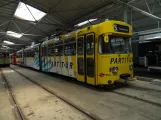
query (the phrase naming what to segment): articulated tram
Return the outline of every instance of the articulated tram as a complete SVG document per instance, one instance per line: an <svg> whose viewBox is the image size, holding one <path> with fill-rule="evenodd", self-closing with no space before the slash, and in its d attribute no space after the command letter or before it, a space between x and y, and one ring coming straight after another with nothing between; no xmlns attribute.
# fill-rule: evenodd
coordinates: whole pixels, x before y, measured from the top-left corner
<svg viewBox="0 0 161 120"><path fill-rule="evenodd" d="M20 54L21 58L23 56L22 60L23 65L31 67L40 70L44 72L48 72L55 73L75 78L79 81L94 85L105 85L112 84L116 81L118 81L121 79L127 80L128 78L133 79L133 56L131 51L131 47L130 38L132 35L132 28L129 24L119 21L110 20L105 22L83 28L72 32L67 34L61 35L59 40L52 39L28 48L21 50L22 54ZM27 54L29 50L30 55Z"/></svg>

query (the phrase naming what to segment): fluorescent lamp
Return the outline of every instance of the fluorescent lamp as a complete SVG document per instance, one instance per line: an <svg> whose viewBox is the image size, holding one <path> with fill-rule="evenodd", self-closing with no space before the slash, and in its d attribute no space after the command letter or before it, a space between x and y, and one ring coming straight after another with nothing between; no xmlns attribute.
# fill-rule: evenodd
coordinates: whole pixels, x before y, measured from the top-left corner
<svg viewBox="0 0 161 120"><path fill-rule="evenodd" d="M154 37L148 38L148 40L161 38L161 36L156 36Z"/></svg>
<svg viewBox="0 0 161 120"><path fill-rule="evenodd" d="M22 2L19 2L19 4L14 15L16 17L20 19L31 21L35 21L36 18L36 21L40 20L42 18L47 14L33 7L31 7L31 6L26 4Z"/></svg>
<svg viewBox="0 0 161 120"><path fill-rule="evenodd" d="M152 41L139 41L139 44L144 43L148 43Z"/></svg>
<svg viewBox="0 0 161 120"><path fill-rule="evenodd" d="M8 46L2 45L2 47L6 47Z"/></svg>
<svg viewBox="0 0 161 120"><path fill-rule="evenodd" d="M97 18L95 19L90 19L86 21L80 23L74 26L79 27L86 24L94 21L98 19Z"/></svg>
<svg viewBox="0 0 161 120"><path fill-rule="evenodd" d="M4 48L9 49L9 47L4 45L1 46Z"/></svg>
<svg viewBox="0 0 161 120"><path fill-rule="evenodd" d="M22 34L13 32L11 31L7 31L7 35L13 37L18 38L22 37Z"/></svg>
<svg viewBox="0 0 161 120"><path fill-rule="evenodd" d="M3 41L4 43L9 44L15 44L13 42L7 41Z"/></svg>

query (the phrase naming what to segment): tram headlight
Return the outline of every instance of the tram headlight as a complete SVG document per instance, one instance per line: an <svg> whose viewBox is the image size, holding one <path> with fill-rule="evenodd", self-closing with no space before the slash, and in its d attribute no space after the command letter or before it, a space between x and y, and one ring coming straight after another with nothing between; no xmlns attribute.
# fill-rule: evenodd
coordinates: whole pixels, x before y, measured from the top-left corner
<svg viewBox="0 0 161 120"><path fill-rule="evenodd" d="M129 67L130 70L133 70L133 65L132 63Z"/></svg>
<svg viewBox="0 0 161 120"><path fill-rule="evenodd" d="M112 72L115 73L119 72L118 71L118 66L113 66L112 68Z"/></svg>

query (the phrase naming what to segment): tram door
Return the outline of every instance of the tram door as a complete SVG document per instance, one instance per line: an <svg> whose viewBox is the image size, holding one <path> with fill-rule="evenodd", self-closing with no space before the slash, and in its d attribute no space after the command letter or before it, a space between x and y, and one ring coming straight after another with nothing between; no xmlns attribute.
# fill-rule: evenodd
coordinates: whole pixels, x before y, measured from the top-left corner
<svg viewBox="0 0 161 120"><path fill-rule="evenodd" d="M93 84L94 86L95 82L95 76L94 78L95 71L94 52L95 40L93 32L92 34L88 34L84 36L79 36L77 40L77 68L78 74L77 79L80 81L85 82L89 84Z"/></svg>

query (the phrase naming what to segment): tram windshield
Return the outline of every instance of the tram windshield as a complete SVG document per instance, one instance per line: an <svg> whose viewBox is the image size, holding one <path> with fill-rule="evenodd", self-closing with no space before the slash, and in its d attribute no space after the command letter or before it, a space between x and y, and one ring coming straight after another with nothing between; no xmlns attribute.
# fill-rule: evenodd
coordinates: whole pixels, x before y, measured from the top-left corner
<svg viewBox="0 0 161 120"><path fill-rule="evenodd" d="M129 41L129 39L127 39L120 37L110 37L109 41L110 39L110 44L112 52L115 53L127 53L131 52L131 47Z"/></svg>
<svg viewBox="0 0 161 120"><path fill-rule="evenodd" d="M130 53L131 51L131 46L130 42L128 38L118 37L112 37L110 36L109 38L109 42L104 42L103 35L101 38L100 36L99 43L99 53L104 54L112 53L119 54Z"/></svg>

